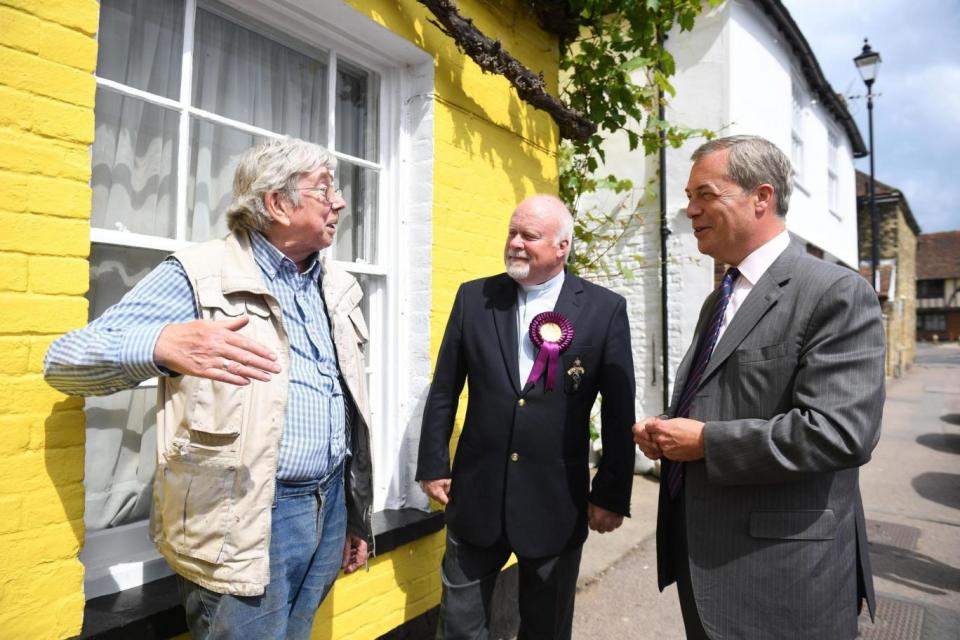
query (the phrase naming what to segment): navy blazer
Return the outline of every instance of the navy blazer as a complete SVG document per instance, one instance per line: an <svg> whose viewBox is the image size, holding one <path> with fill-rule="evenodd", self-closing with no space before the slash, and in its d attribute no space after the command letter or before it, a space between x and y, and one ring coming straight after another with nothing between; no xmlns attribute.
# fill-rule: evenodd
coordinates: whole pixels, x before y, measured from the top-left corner
<svg viewBox="0 0 960 640"><path fill-rule="evenodd" d="M587 502L628 516L635 454L631 430L635 420L635 384L626 305L623 297L567 272L555 309L574 325L575 339L560 357L554 389L545 390L545 375L529 386L518 378L517 284L505 274L468 282L460 287L444 334L423 416L417 474L417 480L453 478L445 521L458 538L476 546L489 546L505 535L516 554L526 557L552 556L583 542L587 534ZM588 467L590 414L599 393L603 398L601 413L602 458L591 488ZM448 449L464 381L468 382L468 405L452 468ZM578 364L584 370L578 384L569 370Z"/></svg>

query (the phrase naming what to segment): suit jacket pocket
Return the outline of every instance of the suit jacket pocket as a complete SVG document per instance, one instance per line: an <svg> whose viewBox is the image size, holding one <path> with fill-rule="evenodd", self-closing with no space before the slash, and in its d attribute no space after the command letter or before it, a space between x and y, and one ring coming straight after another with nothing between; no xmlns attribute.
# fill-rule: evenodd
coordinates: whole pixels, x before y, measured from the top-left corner
<svg viewBox="0 0 960 640"><path fill-rule="evenodd" d="M829 540L835 537L837 524L835 515L832 509L824 510L762 511L755 511L751 513L750 522L750 535L755 538L795 540Z"/></svg>
<svg viewBox="0 0 960 640"><path fill-rule="evenodd" d="M779 343L759 348L755 348L741 349L737 350L737 362L742 363L759 362L781 358L787 353L787 342Z"/></svg>

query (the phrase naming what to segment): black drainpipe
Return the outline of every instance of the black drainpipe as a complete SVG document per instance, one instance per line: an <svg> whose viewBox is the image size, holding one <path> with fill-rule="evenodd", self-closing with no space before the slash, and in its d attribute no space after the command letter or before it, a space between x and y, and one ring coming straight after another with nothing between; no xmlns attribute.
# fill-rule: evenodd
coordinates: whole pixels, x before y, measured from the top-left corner
<svg viewBox="0 0 960 640"><path fill-rule="evenodd" d="M659 166L660 244L661 316L662 344L661 343L663 412L666 412L669 406L669 356L668 317L667 308L668 298L667 241L671 232L667 223L666 182L666 134L662 127L660 133ZM658 95L658 115L662 124L665 115L663 90L659 90ZM662 34L659 38L661 48L665 45L666 36Z"/></svg>

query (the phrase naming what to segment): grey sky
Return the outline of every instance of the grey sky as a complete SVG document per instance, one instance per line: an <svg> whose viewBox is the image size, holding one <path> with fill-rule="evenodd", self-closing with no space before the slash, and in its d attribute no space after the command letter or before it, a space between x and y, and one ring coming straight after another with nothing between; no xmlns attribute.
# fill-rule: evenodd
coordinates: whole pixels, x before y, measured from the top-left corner
<svg viewBox="0 0 960 640"><path fill-rule="evenodd" d="M812 48L828 81L836 91L848 95L864 95L866 89L852 61L862 48L863 38L868 36L872 48L881 54L882 62L873 92L881 95L874 100L875 175L878 180L900 189L906 196L923 233L960 228L960 71L960 1L948 0L782 0ZM866 99L847 101L865 141L869 145ZM869 173L869 157L857 161L857 169Z"/></svg>

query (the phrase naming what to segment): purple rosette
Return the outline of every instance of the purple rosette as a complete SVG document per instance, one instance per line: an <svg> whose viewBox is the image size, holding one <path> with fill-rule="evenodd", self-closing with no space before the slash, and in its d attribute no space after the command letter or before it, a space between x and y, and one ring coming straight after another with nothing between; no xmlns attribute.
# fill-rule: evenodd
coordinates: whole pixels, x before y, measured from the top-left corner
<svg viewBox="0 0 960 640"><path fill-rule="evenodd" d="M527 384L534 383L546 372L547 376L545 386L546 390L552 390L555 384L556 366L559 360L559 354L570 345L574 337L574 329L572 323L561 314L552 311L538 314L532 321L529 328L529 336L532 342L539 350L537 357L527 380Z"/></svg>

